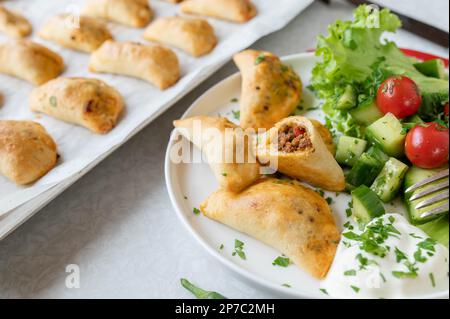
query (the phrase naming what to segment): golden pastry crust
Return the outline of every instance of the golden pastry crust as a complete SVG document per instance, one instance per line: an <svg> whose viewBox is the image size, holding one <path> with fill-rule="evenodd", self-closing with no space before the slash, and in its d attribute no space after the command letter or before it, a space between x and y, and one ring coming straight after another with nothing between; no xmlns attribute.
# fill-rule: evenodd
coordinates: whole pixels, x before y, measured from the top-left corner
<svg viewBox="0 0 450 319"><path fill-rule="evenodd" d="M145 27L151 20L153 16L153 12L149 4L148 0L89 0L83 12L86 15L101 18L122 24L130 27L141 28Z"/></svg>
<svg viewBox="0 0 450 319"><path fill-rule="evenodd" d="M9 75L25 80L33 84L38 85L45 83L61 74L64 68L63 60L58 54L43 46L28 40L14 40L0 45L0 72Z"/></svg>
<svg viewBox="0 0 450 319"><path fill-rule="evenodd" d="M185 0L164 0L167 2L175 3L179 3Z"/></svg>
<svg viewBox="0 0 450 319"><path fill-rule="evenodd" d="M204 116L198 116L182 120L175 121L174 126L179 129L179 132L204 152L216 178L222 188L232 192L240 192L255 181L260 177L260 166L256 159L253 149L250 149L253 145L251 137L243 132L239 127L224 118L216 118ZM201 136L195 135L197 132L194 125L201 123ZM243 154L240 161L238 158L239 154ZM215 133L209 129L218 129ZM242 153L238 153L238 150L242 150ZM227 157L230 153L232 157Z"/></svg>
<svg viewBox="0 0 450 319"><path fill-rule="evenodd" d="M257 147L257 155L260 162L268 164L282 173L288 176L304 181L321 188L332 191L341 191L345 189L345 179L343 171L326 145L316 127L309 119L299 116L287 118L279 122L271 129L258 138L260 142ZM308 140L304 149L291 152L287 152L279 149L279 145L275 145L274 142L278 141L280 136L280 130L287 125L290 126L297 126L303 128L307 135Z"/></svg>
<svg viewBox="0 0 450 319"><path fill-rule="evenodd" d="M280 251L292 260L295 264L315 277L320 279L325 277L333 261L340 238L340 233L337 227L331 211L326 201L314 191L293 182L283 181L271 178L261 180L238 194L220 190L210 195L200 207L205 216L222 223L232 228L249 235Z"/></svg>
<svg viewBox="0 0 450 319"><path fill-rule="evenodd" d="M106 41L101 47L92 54L89 64L89 70L93 72L104 73L119 74L139 78L149 82L161 89L165 89L176 84L180 77L180 68L178 58L172 50L158 45L149 46L130 42L125 42L121 43L112 41Z"/></svg>
<svg viewBox="0 0 450 319"><path fill-rule="evenodd" d="M20 38L25 37L31 34L32 30L32 26L25 17L18 13L10 10L6 8L2 5L0 5L0 32L5 34L11 37Z"/></svg>
<svg viewBox="0 0 450 319"><path fill-rule="evenodd" d="M44 128L40 124L30 121L14 121L0 120L0 173L5 176L13 182L20 185L26 185L34 182L49 172L56 164L58 157L56 144Z"/></svg>
<svg viewBox="0 0 450 319"><path fill-rule="evenodd" d="M335 156L336 151L336 147L334 143L333 137L331 133L328 128L326 128L323 124L318 121L313 119L309 119L310 121L317 130L326 146L330 153L334 156Z"/></svg>
<svg viewBox="0 0 450 319"><path fill-rule="evenodd" d="M179 48L196 57L204 55L209 53L213 50L217 43L217 39L215 35L213 27L205 20L199 19L193 19L177 16L173 17L167 17L161 18L152 23L146 30L143 36L146 40L155 41L173 46Z"/></svg>
<svg viewBox="0 0 450 319"><path fill-rule="evenodd" d="M302 83L298 75L289 67L283 64L278 57L271 53L252 50L246 50L235 55L234 60L241 72L242 78L242 93L240 101L240 125L244 128L252 128L256 130L260 128L270 129L277 122L293 113L300 101L302 93Z"/></svg>
<svg viewBox="0 0 450 319"><path fill-rule="evenodd" d="M30 97L30 107L33 112L41 112L61 120L86 127L95 133L104 134L110 131L116 124L120 115L124 108L123 98L117 90L103 82L97 79L79 78L58 78L34 90Z"/></svg>
<svg viewBox="0 0 450 319"><path fill-rule="evenodd" d="M113 39L105 23L95 18L84 16L79 17L79 24L77 25L76 21L70 21L71 16L68 14L61 14L50 19L39 32L39 36L44 39L55 42L65 47L84 52L93 52L107 40Z"/></svg>
<svg viewBox="0 0 450 319"><path fill-rule="evenodd" d="M209 16L234 22L243 23L249 21L258 14L255 5L249 0L186 0L181 5L181 12Z"/></svg>

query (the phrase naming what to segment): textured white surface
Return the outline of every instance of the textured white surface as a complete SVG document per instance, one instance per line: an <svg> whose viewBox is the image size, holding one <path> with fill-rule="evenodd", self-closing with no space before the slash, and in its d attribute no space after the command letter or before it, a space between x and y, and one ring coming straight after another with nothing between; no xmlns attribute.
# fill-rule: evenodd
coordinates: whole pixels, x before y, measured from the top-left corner
<svg viewBox="0 0 450 319"><path fill-rule="evenodd" d="M178 118L195 99L214 84L237 70L230 62L197 89L174 106L25 224L0 243L0 298L26 297L31 298L118 298L188 298L192 297L179 286L179 278L185 277L205 288L216 290L231 298L274 298L278 297L243 281L227 270L206 253L188 234L176 218L166 192L163 171L164 154L174 119ZM253 48L270 50L280 55L304 51L315 46L315 35L325 32L328 24L338 18L350 18L352 7L337 0L329 8L320 3L313 4L284 29L257 42ZM404 32L399 32L394 38L400 46L418 49L446 56L448 50ZM66 274L65 269L68 264L78 264L81 272L81 288L68 290L65 285ZM448 20L447 9L441 9L442 19ZM424 1L409 1L419 3Z"/></svg>

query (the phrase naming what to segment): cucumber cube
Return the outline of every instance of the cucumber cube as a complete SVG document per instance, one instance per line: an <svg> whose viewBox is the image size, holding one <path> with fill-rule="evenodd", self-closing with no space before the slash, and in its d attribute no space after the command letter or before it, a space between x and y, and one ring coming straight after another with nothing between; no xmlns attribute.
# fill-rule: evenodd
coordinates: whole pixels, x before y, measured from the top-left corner
<svg viewBox="0 0 450 319"><path fill-rule="evenodd" d="M404 145L406 136L402 130L402 124L392 113L387 113L386 115L369 126L366 130L366 137L370 142L379 147L382 151L390 156L395 157L401 157L404 153Z"/></svg>
<svg viewBox="0 0 450 319"><path fill-rule="evenodd" d="M383 117L383 114L379 109L376 104L372 101L368 101L351 110L350 113L352 117L357 123L368 126L377 120Z"/></svg>
<svg viewBox="0 0 450 319"><path fill-rule="evenodd" d="M398 193L400 189L405 175L409 167L407 165L396 159L391 157L386 163L380 173L375 180L370 189L375 192L382 201L386 203L394 199Z"/></svg>
<svg viewBox="0 0 450 319"><path fill-rule="evenodd" d="M351 191L353 202L353 211L354 215L359 222L365 225L370 222L374 218L382 216L385 212L384 206L378 197L371 189L364 185L363 185Z"/></svg>
<svg viewBox="0 0 450 319"><path fill-rule="evenodd" d="M347 136L341 136L338 142L336 154L336 158L337 162L343 165L353 166L360 157L365 150L367 145L367 141L360 139Z"/></svg>

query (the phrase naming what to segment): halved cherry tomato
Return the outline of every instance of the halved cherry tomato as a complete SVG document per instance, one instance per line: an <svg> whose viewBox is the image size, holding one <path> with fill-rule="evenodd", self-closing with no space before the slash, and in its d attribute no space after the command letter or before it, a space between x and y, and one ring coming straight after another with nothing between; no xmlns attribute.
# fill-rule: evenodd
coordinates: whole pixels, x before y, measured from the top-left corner
<svg viewBox="0 0 450 319"><path fill-rule="evenodd" d="M422 102L422 97L417 86L413 80L405 76L392 76L382 83L378 90L376 102L378 107L384 114L391 113L400 119L413 115L417 112Z"/></svg>
<svg viewBox="0 0 450 319"><path fill-rule="evenodd" d="M408 158L413 164L419 167L428 169L440 167L441 166L448 162L449 152L449 130L446 128L436 123L432 122L433 123L419 124L410 130L406 138L405 150Z"/></svg>

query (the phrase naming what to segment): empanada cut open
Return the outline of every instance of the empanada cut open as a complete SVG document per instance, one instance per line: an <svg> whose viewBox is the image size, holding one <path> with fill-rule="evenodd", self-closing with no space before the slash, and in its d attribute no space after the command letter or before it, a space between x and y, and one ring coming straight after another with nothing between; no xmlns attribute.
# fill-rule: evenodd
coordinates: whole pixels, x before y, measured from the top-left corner
<svg viewBox="0 0 450 319"><path fill-rule="evenodd" d="M331 191L341 191L345 189L345 180L343 170L336 161L328 146L325 143L319 131L310 119L300 116L293 116L285 119L279 122L271 129L262 135L258 137L257 155L260 162L290 177L295 178L321 188Z"/></svg>
<svg viewBox="0 0 450 319"><path fill-rule="evenodd" d="M224 224L236 230L249 235L278 250L285 255L295 264L315 277L320 279L325 277L333 261L340 238L340 234L331 211L325 199L316 192L295 182L268 178L264 178L238 194L224 190L220 190L212 194L199 206L206 217Z"/></svg>

